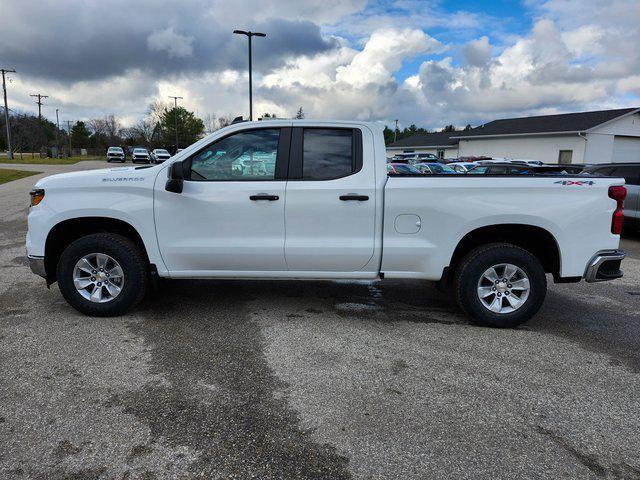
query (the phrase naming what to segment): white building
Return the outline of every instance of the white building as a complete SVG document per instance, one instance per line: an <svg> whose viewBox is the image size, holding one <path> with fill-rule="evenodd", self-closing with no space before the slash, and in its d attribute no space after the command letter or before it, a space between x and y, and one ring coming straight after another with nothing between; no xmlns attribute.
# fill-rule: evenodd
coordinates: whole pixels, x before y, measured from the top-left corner
<svg viewBox="0 0 640 480"><path fill-rule="evenodd" d="M458 139L450 139L451 135L460 134L463 132L440 132L438 133L416 134L391 144L387 148L387 157L392 157L399 153L431 153L441 158L458 158Z"/></svg>
<svg viewBox="0 0 640 480"><path fill-rule="evenodd" d="M548 163L600 163L640 161L640 109L636 108L517 118L496 120L467 131L433 135L447 135L449 143L445 151L444 157L455 156L459 157L480 156L539 160ZM434 143L425 140L425 135L415 135L390 145L389 150L391 154L412 149L416 152L431 151L424 143Z"/></svg>

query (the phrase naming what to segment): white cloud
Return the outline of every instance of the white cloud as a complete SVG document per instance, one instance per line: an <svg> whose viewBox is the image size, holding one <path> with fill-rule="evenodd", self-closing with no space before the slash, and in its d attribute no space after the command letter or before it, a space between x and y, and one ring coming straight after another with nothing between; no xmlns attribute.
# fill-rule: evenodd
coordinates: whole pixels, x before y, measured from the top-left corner
<svg viewBox="0 0 640 480"><path fill-rule="evenodd" d="M114 0L116 6L85 0L69 0L87 23L99 17L96 27L71 37L49 30L64 22L53 21L25 30L22 3L10 3L0 20L0 28L10 33L6 57L26 58L9 89L11 108L34 110L29 94L38 91L50 95L44 110L50 116L54 104L73 119L115 113L129 120L143 115L152 99L167 101L167 95L184 95L183 105L201 115L247 115L246 41L230 34L233 28L267 28L268 37L257 42L254 52L254 112L292 116L301 105L309 117L392 121L398 117L403 125L414 123L432 128L451 123L460 124L484 122L496 117L640 105L640 3L636 0L551 0L529 3L532 25L530 31L517 36L487 15L462 11L444 12L441 2L428 0L396 0L392 4L354 0L277 1L273 0L185 0L184 12L173 13L170 0L141 0L132 4L124 0ZM49 69L36 54L52 37L60 38L61 48L45 56L57 66ZM43 0L43 16L55 19L68 17L62 2ZM130 40L107 34L114 24L129 32L144 14L150 17Z"/></svg>

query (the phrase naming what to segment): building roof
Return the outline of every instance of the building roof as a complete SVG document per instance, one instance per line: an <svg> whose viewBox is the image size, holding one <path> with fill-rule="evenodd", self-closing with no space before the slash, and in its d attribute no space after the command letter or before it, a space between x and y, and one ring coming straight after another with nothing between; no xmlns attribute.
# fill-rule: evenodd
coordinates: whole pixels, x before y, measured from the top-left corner
<svg viewBox="0 0 640 480"><path fill-rule="evenodd" d="M454 146L458 144L458 140L450 138L453 135L460 134L464 132L439 132L435 133L417 134L399 140L388 145L387 148L427 147L435 147Z"/></svg>
<svg viewBox="0 0 640 480"><path fill-rule="evenodd" d="M638 110L637 108L620 109L573 113L527 117L513 118L495 120L465 132L456 132L451 134L454 138L462 138L480 136L536 134L571 132L582 132Z"/></svg>

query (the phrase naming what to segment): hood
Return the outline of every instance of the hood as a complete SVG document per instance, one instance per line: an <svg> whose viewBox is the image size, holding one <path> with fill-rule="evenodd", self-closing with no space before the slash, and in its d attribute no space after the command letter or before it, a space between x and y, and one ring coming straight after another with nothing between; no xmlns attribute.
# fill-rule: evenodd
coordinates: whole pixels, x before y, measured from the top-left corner
<svg viewBox="0 0 640 480"><path fill-rule="evenodd" d="M37 188L52 188L87 187L92 188L117 185L139 184L155 177L158 171L158 167L141 167L125 167L80 171L57 174L46 177L38 181L35 186Z"/></svg>

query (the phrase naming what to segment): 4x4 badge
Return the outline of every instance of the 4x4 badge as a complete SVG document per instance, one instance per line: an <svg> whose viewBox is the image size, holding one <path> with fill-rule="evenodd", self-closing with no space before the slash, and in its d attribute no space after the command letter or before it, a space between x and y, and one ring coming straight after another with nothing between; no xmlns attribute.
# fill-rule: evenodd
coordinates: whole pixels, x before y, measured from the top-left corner
<svg viewBox="0 0 640 480"><path fill-rule="evenodd" d="M589 185L589 186L594 185L595 181L580 181L566 180L563 180L554 182L556 184L561 184L565 186L569 186L574 185L578 186Z"/></svg>

